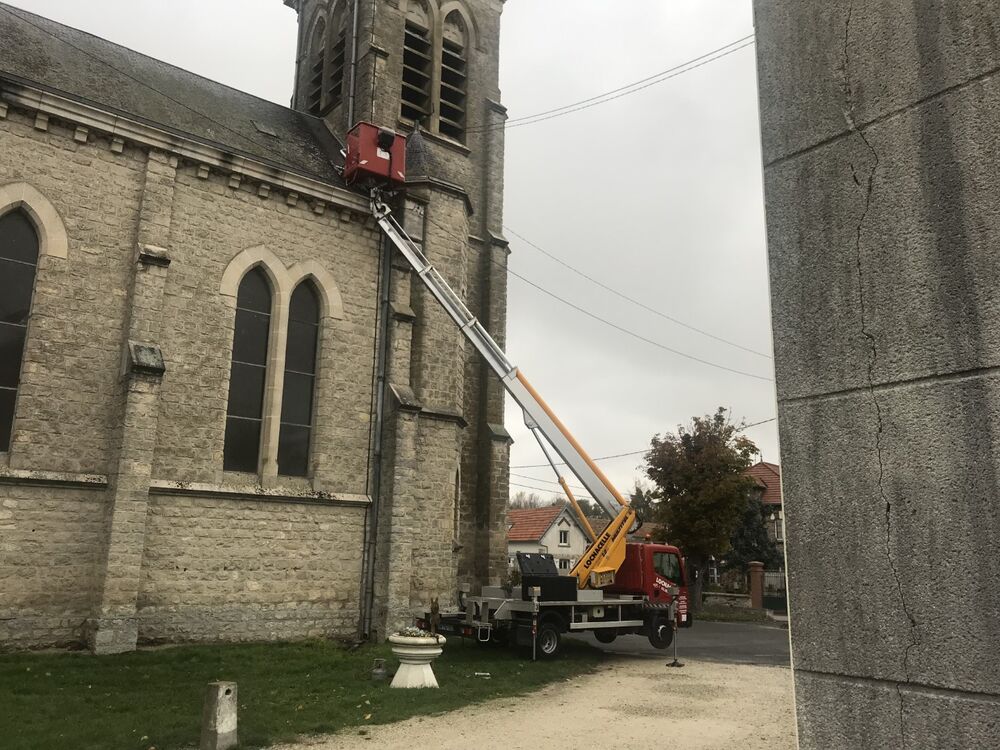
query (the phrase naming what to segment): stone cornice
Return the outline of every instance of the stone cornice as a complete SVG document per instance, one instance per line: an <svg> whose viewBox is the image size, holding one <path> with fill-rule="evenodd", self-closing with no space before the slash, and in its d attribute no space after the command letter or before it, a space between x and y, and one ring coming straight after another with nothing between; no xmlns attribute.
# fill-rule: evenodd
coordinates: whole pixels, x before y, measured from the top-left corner
<svg viewBox="0 0 1000 750"><path fill-rule="evenodd" d="M461 413L444 409L425 408L420 411L420 418L453 423L457 424L460 428L464 429L468 426L468 422Z"/></svg>
<svg viewBox="0 0 1000 750"><path fill-rule="evenodd" d="M492 99L487 98L486 101L487 106L490 110L499 114L506 120L508 111L505 105Z"/></svg>
<svg viewBox="0 0 1000 750"><path fill-rule="evenodd" d="M15 469L4 466L0 466L0 483L13 484L35 484L43 486L54 486L104 490L108 485L108 479L107 475Z"/></svg>
<svg viewBox="0 0 1000 750"><path fill-rule="evenodd" d="M239 485L182 482L169 480L152 480L149 489L149 495L196 497L206 497L288 503L301 503L338 506L368 506L371 501L367 495L281 488L265 488L255 484Z"/></svg>
<svg viewBox="0 0 1000 750"><path fill-rule="evenodd" d="M2 97L10 104L102 132L116 139L123 139L148 147L159 149L189 160L216 168L225 173L237 174L299 195L317 198L330 204L369 214L370 208L365 198L346 189L250 156L233 154L231 150L178 133L135 120L85 103L5 78L2 82Z"/></svg>
<svg viewBox="0 0 1000 750"><path fill-rule="evenodd" d="M437 178L423 176L419 176L414 179L405 181L407 188L421 187L434 190L457 197L463 200L468 217L474 215L474 209L469 195L467 191L459 185Z"/></svg>

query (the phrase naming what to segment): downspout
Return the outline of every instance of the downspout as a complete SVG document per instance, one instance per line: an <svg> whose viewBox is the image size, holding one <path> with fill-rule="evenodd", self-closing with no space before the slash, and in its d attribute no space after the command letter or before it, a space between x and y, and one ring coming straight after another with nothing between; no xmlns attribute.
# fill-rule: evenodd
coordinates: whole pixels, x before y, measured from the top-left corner
<svg viewBox="0 0 1000 750"><path fill-rule="evenodd" d="M346 127L349 129L354 126L355 94L356 84L356 76L358 57L359 15L359 6L360 0L355 0L353 8L352 35L351 49L352 49L350 70L349 77L349 90L347 120Z"/></svg>
<svg viewBox="0 0 1000 750"><path fill-rule="evenodd" d="M362 581L363 585L360 636L366 639L371 637L374 603L375 571L375 557L381 499L382 468L385 396L387 387L387 369L389 338L389 309L391 294L391 269L392 247L383 234L380 245L381 249L379 293L379 320L377 334L379 338L375 380L375 425L374 429L370 487L371 499L366 527L363 554Z"/></svg>

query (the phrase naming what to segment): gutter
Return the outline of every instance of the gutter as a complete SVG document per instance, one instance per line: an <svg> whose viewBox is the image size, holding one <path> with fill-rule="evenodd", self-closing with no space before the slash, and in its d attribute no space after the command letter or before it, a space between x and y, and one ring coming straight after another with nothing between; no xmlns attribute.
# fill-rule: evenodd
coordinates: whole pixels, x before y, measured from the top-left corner
<svg viewBox="0 0 1000 750"><path fill-rule="evenodd" d="M349 78L349 88L347 121L346 126L348 129L353 127L354 121L356 76L358 57L359 13L359 0L354 0L353 9L351 59Z"/></svg>
<svg viewBox="0 0 1000 750"><path fill-rule="evenodd" d="M365 534L363 545L360 638L372 639L375 577L375 558L381 500L383 441L385 414L385 398L388 386L387 377L392 263L392 247L383 234L380 245L382 250L380 262L379 321L377 325L378 347L375 377L375 422L370 472L371 476L370 496L371 500L366 521Z"/></svg>

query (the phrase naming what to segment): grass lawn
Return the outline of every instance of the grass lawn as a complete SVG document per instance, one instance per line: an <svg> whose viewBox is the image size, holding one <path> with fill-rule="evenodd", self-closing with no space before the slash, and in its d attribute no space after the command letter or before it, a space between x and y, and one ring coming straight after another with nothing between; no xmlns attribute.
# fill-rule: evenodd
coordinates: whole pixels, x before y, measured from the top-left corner
<svg viewBox="0 0 1000 750"><path fill-rule="evenodd" d="M240 747L257 747L311 733L329 733L352 726L392 722L418 715L441 712L484 700L527 692L545 684L591 670L600 662L600 651L565 640L562 655L551 661L533 663L514 650L486 648L452 638L434 665L440 690L390 690L387 683L373 683L369 676L373 658L385 656L390 673L397 666L387 646L365 646L350 652L337 643L319 641L284 644L185 646L98 657L83 653L40 653L0 654L0 745L5 750L142 750L198 747L205 684L218 679L238 682ZM473 676L477 672L490 672L491 680Z"/></svg>

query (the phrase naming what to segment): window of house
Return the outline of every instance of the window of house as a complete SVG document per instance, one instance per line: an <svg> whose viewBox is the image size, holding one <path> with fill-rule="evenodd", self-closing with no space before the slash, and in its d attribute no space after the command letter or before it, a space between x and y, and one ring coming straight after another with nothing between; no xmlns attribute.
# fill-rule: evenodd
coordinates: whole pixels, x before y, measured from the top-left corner
<svg viewBox="0 0 1000 750"><path fill-rule="evenodd" d="M401 117L416 122L423 122L431 114L431 78L432 48L429 16L426 10L420 3L410 2L404 27L403 68L401 94Z"/></svg>
<svg viewBox="0 0 1000 750"><path fill-rule="evenodd" d="M238 291L224 448L224 469L228 471L258 472L271 312L271 291L269 281L263 270L258 267L248 272L241 281Z"/></svg>
<svg viewBox="0 0 1000 750"><path fill-rule="evenodd" d="M321 111L325 62L326 26L324 19L320 19L315 28L310 49L310 68L306 91L306 112L315 115L319 115Z"/></svg>
<svg viewBox="0 0 1000 750"><path fill-rule="evenodd" d="M558 564L559 570L569 570L570 566L569 563L569 559L563 558L559 558Z"/></svg>
<svg viewBox="0 0 1000 750"><path fill-rule="evenodd" d="M457 11L452 11L445 20L442 32L441 66L440 85L439 132L460 141L464 139L466 125L467 69L467 35L463 18Z"/></svg>
<svg viewBox="0 0 1000 750"><path fill-rule="evenodd" d="M30 312L39 251L38 235L31 221L23 211L15 210L0 218L0 452L9 450L27 330L27 323Z"/></svg>
<svg viewBox="0 0 1000 750"><path fill-rule="evenodd" d="M345 7L346 3L340 3L333 16L331 25L333 42L328 54L329 61L326 87L327 107L332 108L340 104L342 100L346 55L347 29Z"/></svg>
<svg viewBox="0 0 1000 750"><path fill-rule="evenodd" d="M569 530L559 530L559 546L569 546Z"/></svg>
<svg viewBox="0 0 1000 750"><path fill-rule="evenodd" d="M306 476L308 471L313 415L313 403L315 387L320 306L318 296L311 281L304 281L294 290L290 302L278 451L278 474L290 476Z"/></svg>

